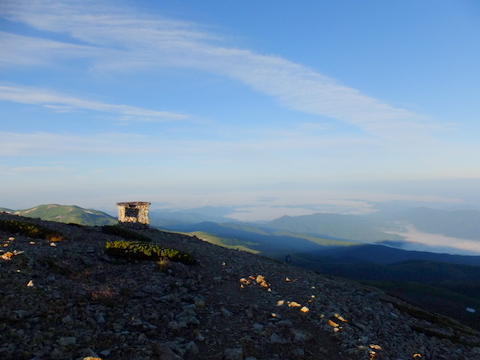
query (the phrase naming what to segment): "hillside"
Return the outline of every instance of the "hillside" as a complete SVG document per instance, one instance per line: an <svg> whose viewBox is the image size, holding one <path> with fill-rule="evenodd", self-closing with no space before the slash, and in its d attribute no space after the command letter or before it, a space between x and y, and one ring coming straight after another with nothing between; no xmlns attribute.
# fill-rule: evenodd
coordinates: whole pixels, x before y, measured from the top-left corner
<svg viewBox="0 0 480 360"><path fill-rule="evenodd" d="M73 205L72 206L53 204L46 204L23 210L10 210L11 213L18 215L34 218L39 218L43 220L54 221L66 223L73 223L92 226L99 225L113 225L117 223L117 219L101 211L90 209L86 209Z"/></svg>
<svg viewBox="0 0 480 360"><path fill-rule="evenodd" d="M178 210L174 211L170 210L150 210L150 222L152 226L163 228L163 227L182 226L206 222L210 222L221 223L231 221L231 219L224 216L232 213L232 208L216 207L204 206L206 207L183 210Z"/></svg>
<svg viewBox="0 0 480 360"><path fill-rule="evenodd" d="M283 257L291 252L308 251L314 251L328 247L344 247L360 245L359 243L325 238L317 236L301 234L256 226L255 225L238 222L223 223L219 224L211 222L203 222L198 224L183 226L171 226L170 229L192 234L203 234L202 238L208 239L214 239L213 243L230 247L239 246L254 252L260 252L267 254L274 252L282 254Z"/></svg>
<svg viewBox="0 0 480 360"><path fill-rule="evenodd" d="M368 262L380 264L389 264L411 260L424 260L447 263L480 266L480 256L476 256L454 255L442 253L437 253L422 251L414 251L404 250L387 246L379 245L362 244L354 247L334 247L312 251L303 255L313 261L319 257L348 258L358 262Z"/></svg>
<svg viewBox="0 0 480 360"><path fill-rule="evenodd" d="M151 238L154 244L187 252L198 261L194 266L168 262L160 268L155 261L125 262L105 253L105 242L120 238L103 233L99 227L84 227L0 214L0 220L22 220L48 227L65 235L67 239L53 244L46 240L28 238L1 231L0 282L1 345L0 354L1 359L83 359L88 356L117 360L180 359L268 360L273 359L410 359L414 357L430 359L480 360L480 334L452 320L420 309L387 295L380 290L357 283L319 274L249 253L222 248L194 237L151 229L139 232Z"/></svg>
<svg viewBox="0 0 480 360"><path fill-rule="evenodd" d="M360 281L365 284L372 284L385 290L390 294L415 304L423 308L431 309L441 314L459 319L475 329L480 330L480 313L466 314L465 309L468 307L480 310L480 256L461 256L405 251L373 245L364 245L351 249L327 251L323 252L297 253L292 255L292 264L322 273Z"/></svg>

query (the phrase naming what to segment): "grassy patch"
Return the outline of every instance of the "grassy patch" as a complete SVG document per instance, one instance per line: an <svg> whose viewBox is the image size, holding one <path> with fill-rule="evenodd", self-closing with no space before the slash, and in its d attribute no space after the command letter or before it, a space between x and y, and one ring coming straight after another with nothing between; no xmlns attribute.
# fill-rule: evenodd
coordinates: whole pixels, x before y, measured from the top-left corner
<svg viewBox="0 0 480 360"><path fill-rule="evenodd" d="M258 245L257 243L240 241L236 239L224 237L221 237L206 233L197 231L197 232L188 233L188 235L194 235L198 237L207 242L227 248L245 251L256 254L261 252L250 247Z"/></svg>
<svg viewBox="0 0 480 360"><path fill-rule="evenodd" d="M15 233L19 233L28 237L45 239L53 242L60 241L64 240L65 238L60 232L52 230L36 224L26 222L22 222L14 220L0 220L0 230L2 230Z"/></svg>
<svg viewBox="0 0 480 360"><path fill-rule="evenodd" d="M362 243L352 241L342 240L329 239L316 236L309 235L284 231L275 231L272 235L279 236L285 236L307 240L318 245L325 246L345 247L352 246L362 245Z"/></svg>
<svg viewBox="0 0 480 360"><path fill-rule="evenodd" d="M107 253L115 257L127 260L127 261L144 260L152 260L157 261L166 260L184 263L185 264L194 264L195 262L194 258L190 255L179 250L168 248L164 248L160 246L143 242L114 241L112 242L107 242L105 246Z"/></svg>

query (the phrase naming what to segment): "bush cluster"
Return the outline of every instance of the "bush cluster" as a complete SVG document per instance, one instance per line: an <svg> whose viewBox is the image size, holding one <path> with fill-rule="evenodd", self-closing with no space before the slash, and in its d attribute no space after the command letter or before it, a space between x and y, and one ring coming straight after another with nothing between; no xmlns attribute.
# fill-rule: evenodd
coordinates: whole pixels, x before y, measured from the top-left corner
<svg viewBox="0 0 480 360"><path fill-rule="evenodd" d="M139 260L153 260L157 261L162 260L167 260L184 263L185 264L194 264L195 260L191 255L176 249L166 248L153 244L142 242L116 241L107 242L105 247L108 254L120 258L130 261Z"/></svg>
<svg viewBox="0 0 480 360"><path fill-rule="evenodd" d="M107 234L119 236L127 240L133 240L146 242L150 242L152 240L148 237L131 230L123 228L117 225L104 225L106 226L102 226L102 232Z"/></svg>
<svg viewBox="0 0 480 360"><path fill-rule="evenodd" d="M33 238L40 238L45 239L51 241L61 241L65 239L64 235L57 231L52 230L36 224L26 222L22 222L14 220L0 220L0 229L6 231L17 233Z"/></svg>

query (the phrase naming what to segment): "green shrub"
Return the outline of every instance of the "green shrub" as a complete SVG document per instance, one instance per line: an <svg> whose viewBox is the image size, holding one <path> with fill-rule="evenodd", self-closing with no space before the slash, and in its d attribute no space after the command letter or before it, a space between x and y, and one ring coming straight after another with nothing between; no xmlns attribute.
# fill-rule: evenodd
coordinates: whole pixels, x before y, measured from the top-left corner
<svg viewBox="0 0 480 360"><path fill-rule="evenodd" d="M153 261L167 260L184 263L185 264L194 264L195 262L194 258L190 255L179 250L168 248L164 248L160 246L143 242L115 241L107 242L105 246L107 253L118 258L121 258L129 261L140 260L155 260Z"/></svg>
<svg viewBox="0 0 480 360"><path fill-rule="evenodd" d="M64 240L65 238L60 232L52 230L36 224L24 222L13 220L0 220L0 230L8 231L10 232L19 233L28 237L35 238L40 238L48 240L53 242L60 241Z"/></svg>
<svg viewBox="0 0 480 360"><path fill-rule="evenodd" d="M131 230L123 228L117 225L104 225L106 226L102 226L102 232L107 234L119 236L127 240L133 240L140 241L149 242L152 240L148 237Z"/></svg>

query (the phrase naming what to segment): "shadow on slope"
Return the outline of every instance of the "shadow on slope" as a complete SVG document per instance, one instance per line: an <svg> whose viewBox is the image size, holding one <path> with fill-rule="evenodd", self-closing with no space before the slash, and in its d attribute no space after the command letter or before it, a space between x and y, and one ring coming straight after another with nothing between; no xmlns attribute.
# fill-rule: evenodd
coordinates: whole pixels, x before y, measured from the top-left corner
<svg viewBox="0 0 480 360"><path fill-rule="evenodd" d="M451 317L464 323L473 328L480 330L480 267L476 266L417 259L397 262L379 261L379 256L371 256L371 260L375 259L378 262L363 260L351 253L343 256L315 256L310 253L292 254L292 264L322 273L354 280L383 289L389 294L395 296L429 310ZM480 263L480 257L447 256L451 259L457 257L457 261L463 261L459 258L473 258L469 261ZM473 313L466 311L467 308L476 309ZM363 246L355 249L364 248L368 248Z"/></svg>
<svg viewBox="0 0 480 360"><path fill-rule="evenodd" d="M156 227L165 228L180 226L185 226L205 222L221 223L231 221L231 219L225 216L237 212L234 208L228 207L216 207L204 206L206 207L183 210L179 210L175 211L171 210L151 210L149 216L151 225Z"/></svg>
<svg viewBox="0 0 480 360"><path fill-rule="evenodd" d="M410 251L388 246L367 244L363 244L352 248L344 248L334 247L317 251L301 254L298 255L312 261L316 261L321 257L330 257L339 259L346 258L350 258L354 261L359 262L363 261L381 264L388 264L410 260L424 260L467 265L480 266L480 256L474 256L456 255L424 251ZM431 251L435 250L434 246ZM385 243L390 245L390 242Z"/></svg>
<svg viewBox="0 0 480 360"><path fill-rule="evenodd" d="M183 232L196 235L203 238L199 233L206 235L206 240L224 246L230 247L241 246L248 249L266 254L273 251L281 253L285 258L285 255L294 252L298 252L319 250L331 246L339 246L337 247L359 245L359 243L291 233L283 231L279 231L258 227L243 223L225 223L219 224L211 222L205 222L194 225L170 226L165 229ZM215 238L214 242L211 238Z"/></svg>

